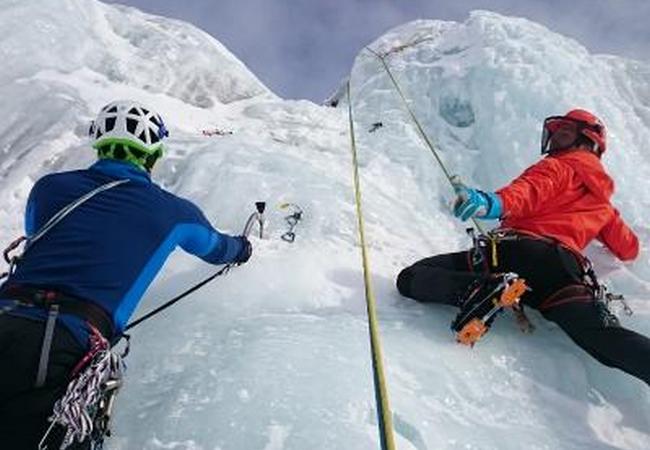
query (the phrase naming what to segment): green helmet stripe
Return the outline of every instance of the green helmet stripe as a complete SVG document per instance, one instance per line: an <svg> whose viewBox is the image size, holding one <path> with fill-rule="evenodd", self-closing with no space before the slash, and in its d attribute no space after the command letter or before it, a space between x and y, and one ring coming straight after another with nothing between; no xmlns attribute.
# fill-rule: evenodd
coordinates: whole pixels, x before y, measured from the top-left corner
<svg viewBox="0 0 650 450"><path fill-rule="evenodd" d="M121 144L127 147L135 148L143 152L148 155L152 155L159 152L161 157L162 156L164 148L162 141L158 143L153 145L149 148L135 140L128 139L122 138L114 138L109 137L105 138L101 138L94 143L92 147L98 150L110 144L113 150L116 144Z"/></svg>
<svg viewBox="0 0 650 450"><path fill-rule="evenodd" d="M98 152L99 159L113 159L125 161L135 165L141 169L150 172L154 162L162 156L164 147L161 142L152 149L148 149L128 139L106 138L96 142L93 146ZM125 150L125 154L119 157L115 155L119 145ZM134 155L131 149L136 150L145 155L140 157ZM148 161L151 157L155 157L153 161Z"/></svg>

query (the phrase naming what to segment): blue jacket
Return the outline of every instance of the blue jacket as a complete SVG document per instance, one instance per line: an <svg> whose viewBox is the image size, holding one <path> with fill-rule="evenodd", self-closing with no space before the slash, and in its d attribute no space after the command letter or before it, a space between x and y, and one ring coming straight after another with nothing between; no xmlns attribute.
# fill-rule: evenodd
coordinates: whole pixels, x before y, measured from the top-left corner
<svg viewBox="0 0 650 450"><path fill-rule="evenodd" d="M243 247L241 238L229 236L216 231L198 208L191 202L173 195L153 183L147 173L128 163L111 160L100 160L88 169L47 175L36 182L29 196L26 210L25 227L28 236L36 232L63 207L96 188L113 180L127 178L128 182L98 194L72 212L27 250L8 283L51 288L96 304L110 315L118 332L122 331L144 293L170 254L177 246L211 264L223 264L235 261ZM89 330L79 317L63 314L60 319L73 333L82 344L86 343ZM43 319L47 316L44 311L23 307L12 311L14 315ZM0 300L0 308L8 304L8 300Z"/></svg>

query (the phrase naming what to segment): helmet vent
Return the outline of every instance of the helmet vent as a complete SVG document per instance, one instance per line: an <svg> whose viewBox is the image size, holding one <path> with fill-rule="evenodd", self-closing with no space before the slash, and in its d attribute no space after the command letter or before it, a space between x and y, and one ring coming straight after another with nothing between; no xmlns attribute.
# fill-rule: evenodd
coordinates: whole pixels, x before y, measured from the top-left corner
<svg viewBox="0 0 650 450"><path fill-rule="evenodd" d="M142 150L132 147L128 150L130 150L131 154L137 158L141 159L145 157L147 155Z"/></svg>
<svg viewBox="0 0 650 450"><path fill-rule="evenodd" d="M146 135L144 130L143 130L138 137L143 143L147 143L146 139Z"/></svg>
<svg viewBox="0 0 650 450"><path fill-rule="evenodd" d="M126 122L127 131L132 134L135 134L138 122L136 119L128 118L127 117Z"/></svg>
<svg viewBox="0 0 650 450"><path fill-rule="evenodd" d="M107 118L105 124L105 131L108 132L112 131L115 127L116 119L115 117L109 117L111 118Z"/></svg>
<svg viewBox="0 0 650 450"><path fill-rule="evenodd" d="M119 144L121 145L117 145L114 151L114 156L118 159L125 159L127 155L127 150L124 145Z"/></svg>
<svg viewBox="0 0 650 450"><path fill-rule="evenodd" d="M117 113L117 106L114 106L107 111L109 113Z"/></svg>
<svg viewBox="0 0 650 450"><path fill-rule="evenodd" d="M149 129L150 138L150 142L153 144L159 142L159 140L160 140L158 136L153 130Z"/></svg>
<svg viewBox="0 0 650 450"><path fill-rule="evenodd" d="M142 112L145 116L150 114L150 112L146 109L142 109Z"/></svg>
<svg viewBox="0 0 650 450"><path fill-rule="evenodd" d="M134 107L128 111L128 114L130 114L134 115L139 116L141 115L139 111Z"/></svg>
<svg viewBox="0 0 650 450"><path fill-rule="evenodd" d="M102 129L97 128L97 131L95 139L99 139L103 134L101 130Z"/></svg>
<svg viewBox="0 0 650 450"><path fill-rule="evenodd" d="M150 119L150 121L158 127L160 127L160 123L156 117L154 116L153 115Z"/></svg>

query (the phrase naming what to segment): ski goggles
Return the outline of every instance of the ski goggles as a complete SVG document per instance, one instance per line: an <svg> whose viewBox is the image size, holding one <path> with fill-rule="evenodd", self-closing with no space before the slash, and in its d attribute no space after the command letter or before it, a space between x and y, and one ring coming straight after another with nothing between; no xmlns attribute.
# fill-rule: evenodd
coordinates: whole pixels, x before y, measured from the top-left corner
<svg viewBox="0 0 650 450"><path fill-rule="evenodd" d="M582 121L562 116L552 116L545 119L543 126L541 145L541 153L545 154L556 151L568 149L575 145L585 129L593 130L600 133L600 126L596 125L592 125Z"/></svg>

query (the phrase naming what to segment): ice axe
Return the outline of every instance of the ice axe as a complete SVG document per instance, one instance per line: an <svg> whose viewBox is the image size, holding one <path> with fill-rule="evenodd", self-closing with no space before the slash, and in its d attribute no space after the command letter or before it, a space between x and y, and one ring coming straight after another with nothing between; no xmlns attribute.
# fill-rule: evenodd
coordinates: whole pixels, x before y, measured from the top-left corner
<svg viewBox="0 0 650 450"><path fill-rule="evenodd" d="M262 239L264 235L265 218L264 214L266 207L266 202L262 201L257 201L255 204L256 211L251 214L248 219L244 228L243 235L248 237L251 233L254 226L257 222L259 229L259 238Z"/></svg>

